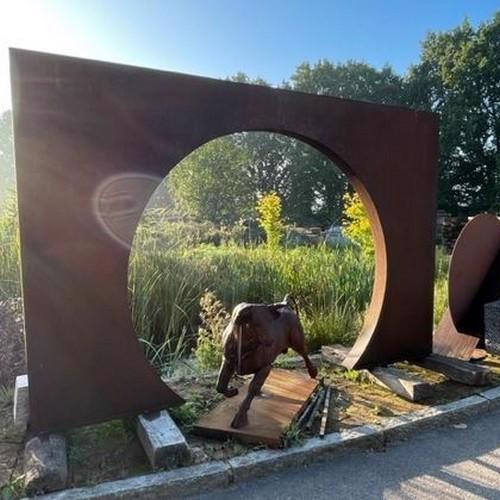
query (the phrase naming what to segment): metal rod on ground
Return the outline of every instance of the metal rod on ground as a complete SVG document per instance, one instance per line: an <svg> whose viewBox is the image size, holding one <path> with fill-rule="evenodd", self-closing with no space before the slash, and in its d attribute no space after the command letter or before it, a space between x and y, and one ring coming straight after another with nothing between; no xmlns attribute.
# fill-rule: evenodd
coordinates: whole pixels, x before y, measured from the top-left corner
<svg viewBox="0 0 500 500"><path fill-rule="evenodd" d="M317 390L307 407L306 407L297 421L297 427L301 427L304 421L308 416L315 403L319 397L321 391Z"/></svg>
<svg viewBox="0 0 500 500"><path fill-rule="evenodd" d="M328 386L325 398L325 404L324 402L323 412L320 429L320 435L319 433L320 438L324 438L326 429L326 426L328 418L330 399L331 392L331 388L332 387Z"/></svg>
<svg viewBox="0 0 500 500"><path fill-rule="evenodd" d="M310 430L312 426L315 419L315 417L324 400L325 395L327 390L325 387L321 387L319 396L316 400L314 404L314 406L310 415L306 423L305 428L306 430Z"/></svg>

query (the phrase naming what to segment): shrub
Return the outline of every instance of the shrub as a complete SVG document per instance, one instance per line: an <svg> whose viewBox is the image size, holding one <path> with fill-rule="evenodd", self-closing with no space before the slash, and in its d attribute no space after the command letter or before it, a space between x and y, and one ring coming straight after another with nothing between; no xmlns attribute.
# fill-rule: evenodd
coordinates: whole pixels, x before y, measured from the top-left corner
<svg viewBox="0 0 500 500"><path fill-rule="evenodd" d="M177 248L187 248L203 244L211 244L217 246L225 244L243 244L260 238L260 234L248 234L253 232L241 221L231 226L216 225L208 221L198 222L191 220L171 220L167 210L161 209L147 209L143 216L135 238L135 246L144 249L145 246L155 246L166 250Z"/></svg>
<svg viewBox="0 0 500 500"><path fill-rule="evenodd" d="M281 198L275 193L269 193L260 198L257 204L257 211L259 215L259 223L265 232L267 245L271 248L277 248L283 235L284 227L282 219L282 205Z"/></svg>
<svg viewBox="0 0 500 500"><path fill-rule="evenodd" d="M373 236L369 219L365 208L358 194L356 193L351 194L347 193L344 196L344 201L345 221L343 225L344 232L351 240L359 245L365 254L370 255L374 255L374 245Z"/></svg>
<svg viewBox="0 0 500 500"><path fill-rule="evenodd" d="M206 290L200 300L200 315L202 323L198 331L197 342L195 352L196 357L201 368L210 369L216 368L220 365L223 353L222 338L222 334L230 319L229 314L213 292Z"/></svg>

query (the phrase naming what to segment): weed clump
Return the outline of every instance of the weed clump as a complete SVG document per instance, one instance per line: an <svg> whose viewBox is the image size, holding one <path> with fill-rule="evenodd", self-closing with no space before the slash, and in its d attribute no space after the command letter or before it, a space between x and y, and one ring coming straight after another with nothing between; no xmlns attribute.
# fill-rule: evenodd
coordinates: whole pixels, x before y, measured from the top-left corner
<svg viewBox="0 0 500 500"><path fill-rule="evenodd" d="M199 328L198 333L195 354L200 367L204 369L213 369L219 367L223 354L222 337L222 333L229 322L230 316L222 303L212 291L206 290L200 300L200 315L202 323Z"/></svg>

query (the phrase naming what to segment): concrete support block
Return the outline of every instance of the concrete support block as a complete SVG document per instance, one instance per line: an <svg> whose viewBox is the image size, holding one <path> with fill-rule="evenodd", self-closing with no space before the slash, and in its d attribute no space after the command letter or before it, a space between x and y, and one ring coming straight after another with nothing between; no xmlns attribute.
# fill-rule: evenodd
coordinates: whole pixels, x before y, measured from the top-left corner
<svg viewBox="0 0 500 500"><path fill-rule="evenodd" d="M166 410L145 415L140 415L137 420L137 433L150 462L153 468L171 468L187 464L190 459L190 454L188 445L185 438Z"/></svg>
<svg viewBox="0 0 500 500"><path fill-rule="evenodd" d="M468 385L477 386L488 385L490 382L490 370L483 366L454 358L447 357L435 354L431 354L422 360L416 363L424 368L444 374L449 379Z"/></svg>
<svg viewBox="0 0 500 500"><path fill-rule="evenodd" d="M66 487L68 474L66 448L66 440L64 436L52 434L45 436L36 436L27 441L24 452L24 463L25 485L26 492L31 495L60 490Z"/></svg>
<svg viewBox="0 0 500 500"><path fill-rule="evenodd" d="M14 424L16 428L26 430L29 418L29 396L28 375L21 375L16 377L14 395L13 418Z"/></svg>
<svg viewBox="0 0 500 500"><path fill-rule="evenodd" d="M402 397L407 400L416 402L429 397L431 393L431 385L417 376L398 369L393 367L380 367L374 369L370 372L368 372L370 380Z"/></svg>

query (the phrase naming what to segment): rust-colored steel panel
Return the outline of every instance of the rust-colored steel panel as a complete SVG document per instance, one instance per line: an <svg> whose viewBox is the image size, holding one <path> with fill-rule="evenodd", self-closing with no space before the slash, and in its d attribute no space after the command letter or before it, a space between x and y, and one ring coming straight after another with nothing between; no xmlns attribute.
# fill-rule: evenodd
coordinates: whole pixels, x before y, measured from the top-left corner
<svg viewBox="0 0 500 500"><path fill-rule="evenodd" d="M476 346L484 346L484 303L500 299L500 219L493 214L480 214L468 222L461 232L455 244L450 262L449 277L449 309L445 314L438 327L434 336L434 344L433 351L438 354L468 360L472 357Z"/></svg>
<svg viewBox="0 0 500 500"><path fill-rule="evenodd" d="M36 431L60 429L175 404L178 400L149 367L134 336L127 300L127 272L131 242L143 209L154 188L181 159L210 139L241 131L269 131L293 136L319 149L345 171L363 199L370 216L376 244L376 272L374 292L363 330L345 363L351 367L372 366L427 355L432 349L432 315L437 174L438 123L435 115L407 109L197 77L14 49L11 53L15 145L19 199L24 298L31 401L31 427Z"/></svg>
<svg viewBox="0 0 500 500"><path fill-rule="evenodd" d="M214 438L225 439L233 437L249 443L263 443L274 448L282 447L282 434L306 406L308 401L320 383L303 373L280 369L273 369L266 380L261 392L266 396L259 400L259 404L252 405L249 410L249 423L243 427L236 429L231 427L231 423L243 400L247 395L251 379L239 388L239 393L234 397L225 399L207 414L202 417L192 429L195 434Z"/></svg>

